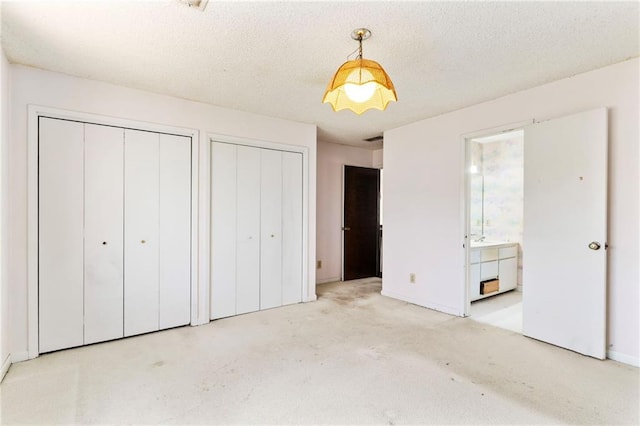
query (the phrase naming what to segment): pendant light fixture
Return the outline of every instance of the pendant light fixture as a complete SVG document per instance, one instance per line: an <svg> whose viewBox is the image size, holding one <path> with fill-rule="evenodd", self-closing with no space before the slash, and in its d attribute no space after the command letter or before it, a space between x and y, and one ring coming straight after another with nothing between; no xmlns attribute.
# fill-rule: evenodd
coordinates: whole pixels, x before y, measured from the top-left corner
<svg viewBox="0 0 640 426"><path fill-rule="evenodd" d="M351 37L359 43L357 59L346 61L337 71L328 86L323 98L323 103L330 103L334 111L349 109L357 114L361 114L370 109L385 110L390 101L397 101L397 97L393 83L388 75L378 62L362 58L362 41L368 39L371 35L371 31L365 28L353 30Z"/></svg>

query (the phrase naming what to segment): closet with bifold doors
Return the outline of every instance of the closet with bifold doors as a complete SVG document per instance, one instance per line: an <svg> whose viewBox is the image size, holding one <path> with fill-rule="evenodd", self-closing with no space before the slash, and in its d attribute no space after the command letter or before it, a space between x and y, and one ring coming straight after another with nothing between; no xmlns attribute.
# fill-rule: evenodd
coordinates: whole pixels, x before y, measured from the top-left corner
<svg viewBox="0 0 640 426"><path fill-rule="evenodd" d="M211 290L210 295L211 319L215 319L302 302L303 268L303 162L301 153L214 141L211 144Z"/></svg>
<svg viewBox="0 0 640 426"><path fill-rule="evenodd" d="M45 117L38 117L38 293L39 353L104 341L189 324L191 316L191 137Z"/></svg>

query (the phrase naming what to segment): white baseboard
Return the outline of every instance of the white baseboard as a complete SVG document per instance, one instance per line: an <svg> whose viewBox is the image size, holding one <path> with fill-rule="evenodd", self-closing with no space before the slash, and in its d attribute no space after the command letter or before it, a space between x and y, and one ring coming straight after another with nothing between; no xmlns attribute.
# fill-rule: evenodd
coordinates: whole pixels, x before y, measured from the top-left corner
<svg viewBox="0 0 640 426"><path fill-rule="evenodd" d="M316 280L316 284L323 284L335 282L340 281L340 277L331 277L333 278L328 278Z"/></svg>
<svg viewBox="0 0 640 426"><path fill-rule="evenodd" d="M1 367L0 368L0 384L8 371L11 364L11 354L8 354Z"/></svg>
<svg viewBox="0 0 640 426"><path fill-rule="evenodd" d="M381 295L392 298L404 301L423 307L451 315L463 317L463 313L461 313L455 308L431 302L427 302L419 300L400 294L383 290L382 289Z"/></svg>
<svg viewBox="0 0 640 426"><path fill-rule="evenodd" d="M640 358L624 354L614 351L607 351L607 358L616 361L636 367L640 367Z"/></svg>
<svg viewBox="0 0 640 426"><path fill-rule="evenodd" d="M211 320L205 317L203 318L201 318L196 321L195 321L188 325L195 327L203 325L208 324Z"/></svg>
<svg viewBox="0 0 640 426"><path fill-rule="evenodd" d="M11 354L11 362L14 363L25 361L30 359L28 351L23 351L19 352L15 352Z"/></svg>

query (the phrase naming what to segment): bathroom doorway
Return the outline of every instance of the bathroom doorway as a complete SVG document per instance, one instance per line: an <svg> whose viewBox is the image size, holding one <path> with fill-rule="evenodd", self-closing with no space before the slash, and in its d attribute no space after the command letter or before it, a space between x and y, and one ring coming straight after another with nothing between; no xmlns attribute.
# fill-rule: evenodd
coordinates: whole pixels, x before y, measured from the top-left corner
<svg viewBox="0 0 640 426"><path fill-rule="evenodd" d="M546 119L464 136L465 165L464 242L466 272L463 290L466 316L501 327L514 329L526 336L600 359L606 358L607 218L607 165L608 113L606 108L597 108L556 118ZM495 142L505 143L504 147L493 146ZM522 166L516 166L515 157Z"/></svg>
<svg viewBox="0 0 640 426"><path fill-rule="evenodd" d="M468 235L469 247L467 291L470 304L468 314L475 320L522 333L523 204L524 196L524 132L522 128L514 128L481 136L466 139L466 150L468 158Z"/></svg>

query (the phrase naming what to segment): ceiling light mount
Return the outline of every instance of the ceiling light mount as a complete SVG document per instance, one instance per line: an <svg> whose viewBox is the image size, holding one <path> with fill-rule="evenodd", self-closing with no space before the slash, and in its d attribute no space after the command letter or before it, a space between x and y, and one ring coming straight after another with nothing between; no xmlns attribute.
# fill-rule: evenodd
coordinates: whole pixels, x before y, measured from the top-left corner
<svg viewBox="0 0 640 426"><path fill-rule="evenodd" d="M177 0L179 4L180 3L186 5L191 8L198 9L196 10L204 11L205 8L208 2L208 0Z"/></svg>
<svg viewBox="0 0 640 426"><path fill-rule="evenodd" d="M365 28L358 28L351 33L351 37L359 43L357 59L346 61L337 71L328 86L323 98L323 103L330 103L335 112L346 108L359 115L370 109L385 110L389 102L398 101L394 86L386 72L379 63L363 58L362 49L362 41L371 37L371 31Z"/></svg>
<svg viewBox="0 0 640 426"><path fill-rule="evenodd" d="M361 28L354 30L351 35L352 39L356 40L357 41L361 41L366 40L371 37L371 32L369 29L365 28Z"/></svg>

